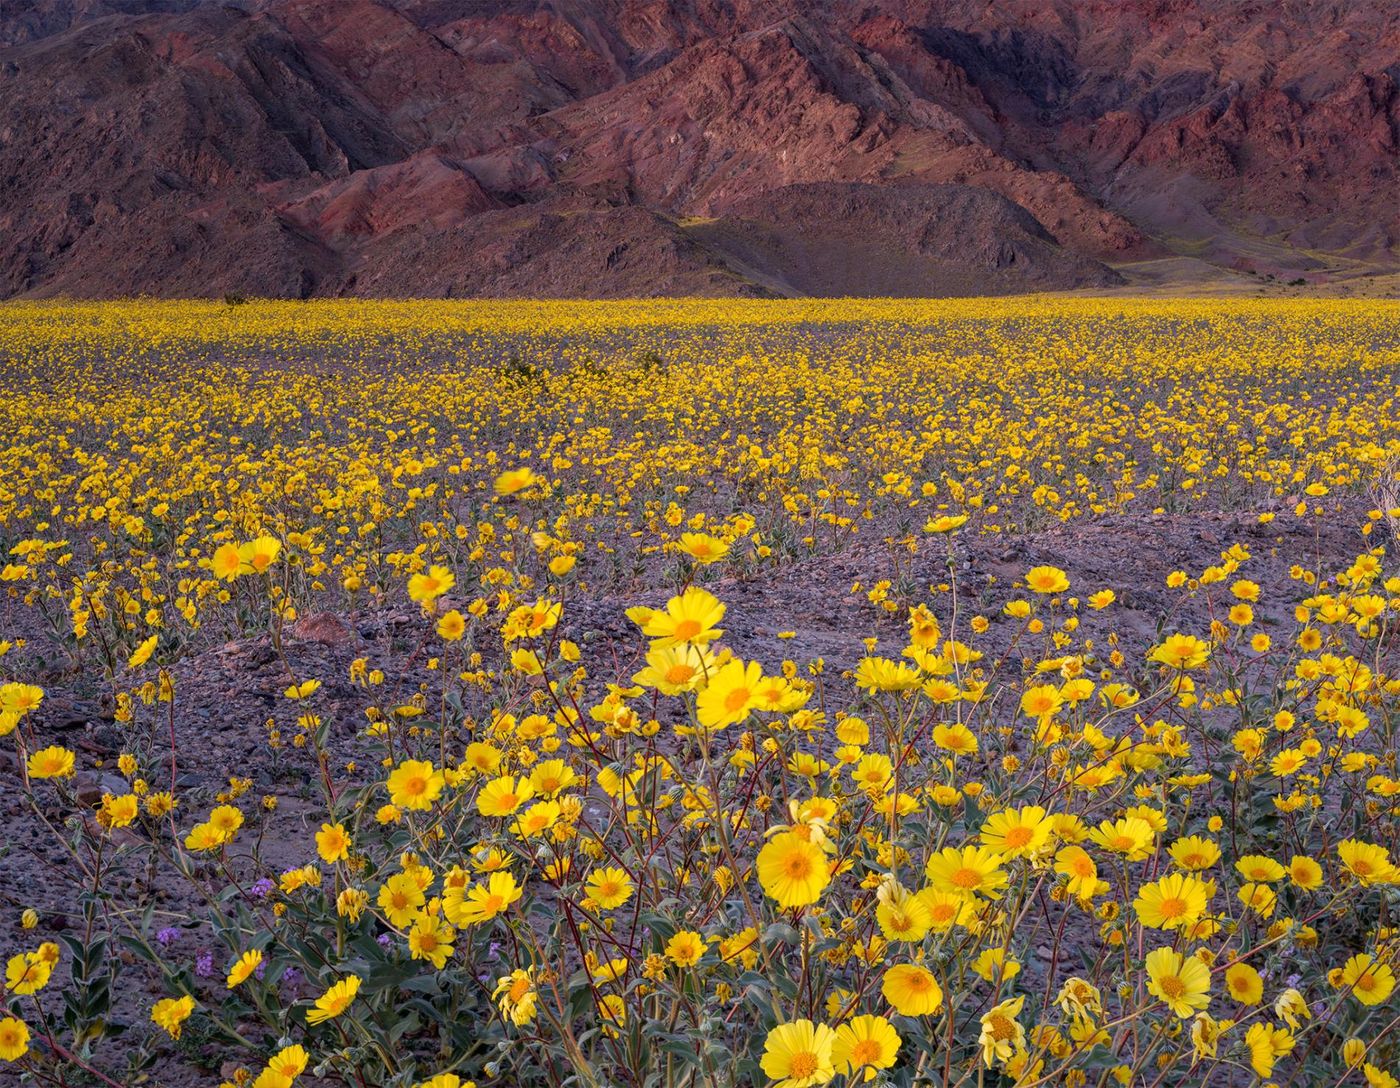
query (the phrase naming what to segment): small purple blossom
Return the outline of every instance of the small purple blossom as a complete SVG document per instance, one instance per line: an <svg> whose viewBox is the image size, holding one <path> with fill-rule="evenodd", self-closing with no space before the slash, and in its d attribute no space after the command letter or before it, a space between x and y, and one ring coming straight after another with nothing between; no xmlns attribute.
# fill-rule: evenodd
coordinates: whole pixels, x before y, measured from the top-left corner
<svg viewBox="0 0 1400 1088"><path fill-rule="evenodd" d="M251 885L249 891L250 897L266 899L273 892L275 885L271 879L267 878L260 878Z"/></svg>
<svg viewBox="0 0 1400 1088"><path fill-rule="evenodd" d="M376 939L378 944L382 947L386 949L390 948L393 942L393 937L389 934L385 933L380 935Z"/></svg>
<svg viewBox="0 0 1400 1088"><path fill-rule="evenodd" d="M301 973L295 968L288 968L282 976L283 982L290 986L294 986L301 980Z"/></svg>
<svg viewBox="0 0 1400 1088"><path fill-rule="evenodd" d="M203 977L211 977L214 973L214 960L213 953L208 950L200 950L197 954L195 962L195 971L198 976Z"/></svg>
<svg viewBox="0 0 1400 1088"><path fill-rule="evenodd" d="M156 940L162 947L166 947L175 941L179 936L179 930L174 927L166 927L159 930L156 935Z"/></svg>

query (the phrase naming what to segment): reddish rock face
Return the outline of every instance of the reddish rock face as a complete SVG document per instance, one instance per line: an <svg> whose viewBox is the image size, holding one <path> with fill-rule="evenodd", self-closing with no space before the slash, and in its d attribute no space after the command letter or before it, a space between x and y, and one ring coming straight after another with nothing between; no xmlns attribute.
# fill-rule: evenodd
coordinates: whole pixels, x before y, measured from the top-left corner
<svg viewBox="0 0 1400 1088"><path fill-rule="evenodd" d="M10 0L0 7L0 294L378 294L925 293L1040 289L1110 282L1104 263L1187 250L1228 268L1304 267L1330 252L1390 269L1400 228L1400 9L1386 0L996 0L604 0L580 6L527 0ZM966 239L951 249L914 239L911 221L932 239Z"/></svg>
<svg viewBox="0 0 1400 1088"><path fill-rule="evenodd" d="M340 247L354 243L357 239L383 237L405 230L442 231L498 204L466 169L435 152L421 152L399 163L357 171L331 181L302 198L277 207L277 213L285 220L326 243Z"/></svg>

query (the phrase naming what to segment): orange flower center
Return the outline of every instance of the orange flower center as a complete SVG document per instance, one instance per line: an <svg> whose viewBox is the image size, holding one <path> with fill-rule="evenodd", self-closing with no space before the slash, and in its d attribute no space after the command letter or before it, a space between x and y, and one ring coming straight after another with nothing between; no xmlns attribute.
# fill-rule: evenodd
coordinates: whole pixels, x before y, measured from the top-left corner
<svg viewBox="0 0 1400 1088"><path fill-rule="evenodd" d="M677 623L674 629L674 637L679 640L687 640L692 638L703 630L699 621L692 619L684 619Z"/></svg>
<svg viewBox="0 0 1400 1088"><path fill-rule="evenodd" d="M1015 1023L1002 1014L994 1013L989 1016L988 1025L989 1032L994 1040L998 1042L1006 1042L1015 1037Z"/></svg>
<svg viewBox="0 0 1400 1088"><path fill-rule="evenodd" d="M812 869L811 861L805 854L794 852L787 857L784 866L784 870L788 877L795 880L804 879L811 875Z"/></svg>

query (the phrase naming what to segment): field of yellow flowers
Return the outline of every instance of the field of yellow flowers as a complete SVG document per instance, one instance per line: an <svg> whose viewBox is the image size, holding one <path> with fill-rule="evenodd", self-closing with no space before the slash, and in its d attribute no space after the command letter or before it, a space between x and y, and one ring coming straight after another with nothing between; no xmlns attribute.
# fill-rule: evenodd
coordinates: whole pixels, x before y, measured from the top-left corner
<svg viewBox="0 0 1400 1088"><path fill-rule="evenodd" d="M1400 1070L1400 637L1400 304L1042 298L987 301L535 303L9 303L0 309L0 1083L64 1086L740 1088L744 1086L1396 1086Z"/></svg>

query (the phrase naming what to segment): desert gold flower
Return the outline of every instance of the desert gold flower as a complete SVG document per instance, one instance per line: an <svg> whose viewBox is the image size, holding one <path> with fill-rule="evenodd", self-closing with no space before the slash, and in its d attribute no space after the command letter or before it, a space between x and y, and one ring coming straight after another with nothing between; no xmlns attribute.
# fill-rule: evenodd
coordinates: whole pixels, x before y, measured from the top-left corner
<svg viewBox="0 0 1400 1088"><path fill-rule="evenodd" d="M1188 1018L1209 1005L1210 969L1195 956L1185 956L1168 948L1158 948L1147 955L1148 990L1180 1018Z"/></svg>
<svg viewBox="0 0 1400 1088"><path fill-rule="evenodd" d="M881 985L881 992L893 1008L902 1015L917 1016L935 1014L943 1005L943 991L933 974L926 968L917 964L900 964L885 970Z"/></svg>
<svg viewBox="0 0 1400 1088"><path fill-rule="evenodd" d="M682 535L676 543L678 550L693 559L697 564L706 565L722 560L728 554L729 545L719 538L703 533L687 533Z"/></svg>
<svg viewBox="0 0 1400 1088"><path fill-rule="evenodd" d="M266 536L261 536L238 547L240 563L240 573L249 573L258 574L267 572L276 560L281 550L281 542L274 538Z"/></svg>
<svg viewBox="0 0 1400 1088"><path fill-rule="evenodd" d="M10 1015L0 1019L0 1060L15 1062L28 1052L30 1035L27 1025L22 1021Z"/></svg>
<svg viewBox="0 0 1400 1088"><path fill-rule="evenodd" d="M1388 884L1400 882L1400 870L1390 861L1387 850L1381 846L1348 838L1337 845L1338 855L1348 872L1364 885L1379 884Z"/></svg>
<svg viewBox="0 0 1400 1088"><path fill-rule="evenodd" d="M530 780L524 777L517 778L508 775L493 780L485 785L478 795L476 803L478 811L485 817L505 817L513 814L534 795L534 788Z"/></svg>
<svg viewBox="0 0 1400 1088"><path fill-rule="evenodd" d="M27 762L27 771L30 777L36 779L60 778L69 777L74 773L74 752L59 746L51 746L32 753Z"/></svg>
<svg viewBox="0 0 1400 1088"><path fill-rule="evenodd" d="M1056 873L1067 878L1067 889L1071 895L1077 898L1092 898L1097 892L1099 884L1098 869L1092 857L1082 848L1076 845L1071 845L1062 848L1056 853L1055 866Z"/></svg>
<svg viewBox="0 0 1400 1088"><path fill-rule="evenodd" d="M756 662L745 663L735 659L718 668L710 677L697 699L696 714L701 725L710 730L718 730L743 721L756 705L758 688L762 678L762 666Z"/></svg>
<svg viewBox="0 0 1400 1088"><path fill-rule="evenodd" d="M289 1082L293 1081L304 1072L309 1062L309 1055L303 1047L297 1044L292 1044L282 1048L268 1060L267 1069Z"/></svg>
<svg viewBox="0 0 1400 1088"><path fill-rule="evenodd" d="M495 480L494 489L497 495L504 496L510 496L515 495L535 485L540 480L529 466L522 467L501 473Z"/></svg>
<svg viewBox="0 0 1400 1088"><path fill-rule="evenodd" d="M211 563L212 570L219 579L226 581L232 581L242 572L243 562L239 554L238 545L227 543L217 548L212 556Z"/></svg>
<svg viewBox="0 0 1400 1088"><path fill-rule="evenodd" d="M139 802L136 794L124 794L120 795L104 794L97 816L98 823L107 830L129 826L135 819L139 810Z"/></svg>
<svg viewBox="0 0 1400 1088"><path fill-rule="evenodd" d="M1264 1078L1271 1076L1278 1058L1292 1051L1295 1041L1291 1033L1266 1022L1256 1022L1250 1026L1245 1038L1245 1043L1250 1056L1251 1066L1257 1075Z"/></svg>
<svg viewBox="0 0 1400 1088"><path fill-rule="evenodd" d="M0 684L0 711L23 715L33 710L42 703L45 693L43 688L36 685L14 682Z"/></svg>
<svg viewBox="0 0 1400 1088"><path fill-rule="evenodd" d="M323 861L330 864L347 859L351 844L351 839L342 823L323 823L315 838L318 852Z"/></svg>
<svg viewBox="0 0 1400 1088"><path fill-rule="evenodd" d="M989 1068L998 1062L1006 1063L1016 1053L1024 1049L1025 1029L1018 1019L1025 1001L1024 994L999 1003L982 1015L979 1042L984 1064Z"/></svg>
<svg viewBox="0 0 1400 1088"><path fill-rule="evenodd" d="M633 895L634 887L632 879L626 871L616 867L602 867L591 872L587 881L588 896L603 910L612 910L624 904Z"/></svg>
<svg viewBox="0 0 1400 1088"><path fill-rule="evenodd" d="M426 902L425 894L416 879L408 873L399 873L389 877L381 887L376 902L391 925L401 928L410 925Z"/></svg>
<svg viewBox="0 0 1400 1088"><path fill-rule="evenodd" d="M510 872L497 872L491 874L484 884L478 884L467 887L453 886L448 888L443 900L443 912L453 925L464 926L484 923L500 915L521 898L522 889Z"/></svg>
<svg viewBox="0 0 1400 1088"><path fill-rule="evenodd" d="M1195 871L1211 868L1219 859L1221 854L1218 844L1207 838L1192 835L1183 837L1174 841L1169 849L1169 853L1174 863L1183 869Z"/></svg>
<svg viewBox="0 0 1400 1088"><path fill-rule="evenodd" d="M427 571L412 575L408 581L408 592L411 599L426 606L432 604L452 589L455 584L455 577L451 570L442 565L433 565Z"/></svg>
<svg viewBox="0 0 1400 1088"><path fill-rule="evenodd" d="M438 635L446 641L452 642L459 641L464 635L466 628L466 620L459 611L453 609L442 614L437 621L436 628Z"/></svg>
<svg viewBox="0 0 1400 1088"><path fill-rule="evenodd" d="M680 930L667 941L665 952L668 959L678 967L690 967L698 963L705 951L705 942L699 933L689 930Z"/></svg>
<svg viewBox="0 0 1400 1088"><path fill-rule="evenodd" d="M526 969L517 969L499 979L493 993L503 1014L517 1027L531 1023L535 1017L538 995L532 970Z"/></svg>
<svg viewBox="0 0 1400 1088"><path fill-rule="evenodd" d="M1061 593L1069 589L1069 583L1066 571L1049 565L1033 567L1026 573L1025 580L1027 587L1038 593L1047 595Z"/></svg>
<svg viewBox="0 0 1400 1088"><path fill-rule="evenodd" d="M775 836L758 852L756 863L759 880L766 895L784 909L805 907L818 902L830 879L830 871L824 851L809 839L789 830Z"/></svg>
<svg viewBox="0 0 1400 1088"><path fill-rule="evenodd" d="M1134 906L1139 920L1144 926L1161 929L1182 929L1193 925L1205 912L1209 897L1206 883L1192 876L1175 873L1140 887Z"/></svg>
<svg viewBox="0 0 1400 1088"><path fill-rule="evenodd" d="M1205 663L1210 654L1209 644L1193 635L1177 633L1170 636L1162 643L1152 649L1148 656L1149 660L1157 662L1174 669L1194 669Z"/></svg>
<svg viewBox="0 0 1400 1088"><path fill-rule="evenodd" d="M409 759L398 764L388 777L386 785L392 803L400 808L412 811L428 811L440 795L445 785L445 779L441 771L436 770L431 762Z"/></svg>
<svg viewBox="0 0 1400 1088"><path fill-rule="evenodd" d="M1046 846L1052 831L1052 824L1043 808L1036 806L1026 806L1019 809L1008 809L991 814L982 826L980 836L984 846L1006 857L1017 857L1037 854Z"/></svg>
<svg viewBox="0 0 1400 1088"><path fill-rule="evenodd" d="M145 664L151 657L157 647L159 636L153 634L143 641L129 656L127 664L129 668L135 669Z"/></svg>
<svg viewBox="0 0 1400 1088"><path fill-rule="evenodd" d="M760 1066L776 1088L807 1088L828 1083L836 1076L833 1055L836 1034L827 1026L804 1019L776 1026L768 1033Z"/></svg>
<svg viewBox="0 0 1400 1088"><path fill-rule="evenodd" d="M242 954L234 963L228 973L226 980L227 988L232 989L238 986L252 976L263 963L263 955L261 951L252 950Z"/></svg>
<svg viewBox="0 0 1400 1088"><path fill-rule="evenodd" d="M926 875L931 885L937 890L968 897L979 896L999 900L1008 879L1001 854L986 847L967 846L962 848L946 847L930 858L926 866Z"/></svg>
<svg viewBox="0 0 1400 1088"><path fill-rule="evenodd" d="M1141 861L1150 856L1155 840L1153 829L1146 821L1138 817L1125 817L1114 821L1104 821L1090 833L1090 839L1105 850L1121 855L1128 861Z"/></svg>
<svg viewBox="0 0 1400 1088"><path fill-rule="evenodd" d="M853 1077L863 1072L865 1080L873 1079L881 1069L891 1068L897 1059L902 1040L892 1024L883 1017L866 1014L854 1017L837 1027L832 1049L832 1062L837 1072Z"/></svg>
<svg viewBox="0 0 1400 1088"><path fill-rule="evenodd" d="M361 986L361 978L351 975L336 981L319 997L313 1003L313 1007L305 1014L309 1025L318 1025L342 1015L354 1000Z"/></svg>
<svg viewBox="0 0 1400 1088"><path fill-rule="evenodd" d="M1247 1005L1258 1004L1263 998L1263 982L1257 970L1247 963L1238 962L1231 965L1225 972L1225 983L1227 991L1237 1002Z"/></svg>
<svg viewBox="0 0 1400 1088"><path fill-rule="evenodd" d="M150 1016L152 1021L169 1035L173 1040L178 1040L181 1036L184 1023L192 1014L196 1004L193 996L185 995L179 998L168 998L157 1001L152 1008Z"/></svg>
<svg viewBox="0 0 1400 1088"><path fill-rule="evenodd" d="M1396 980L1394 972L1390 965L1377 959L1369 953L1358 953L1348 959L1339 973L1338 986L1347 990L1363 1005L1374 1006L1386 1001L1395 990Z"/></svg>
<svg viewBox="0 0 1400 1088"><path fill-rule="evenodd" d="M653 648L662 649L681 643L705 645L724 633L715 626L724 617L725 607L711 593L697 587L690 587L678 597L671 598L663 610L647 610L645 616L638 617L643 633L653 640Z"/></svg>
<svg viewBox="0 0 1400 1088"><path fill-rule="evenodd" d="M28 995L36 993L46 987L51 977L53 964L50 959L36 952L14 954L7 962L5 978L6 989L17 995Z"/></svg>
<svg viewBox="0 0 1400 1088"><path fill-rule="evenodd" d="M442 919L432 914L420 913L414 920L408 935L408 946L412 957L430 962L435 969L441 970L454 950L454 928Z"/></svg>

